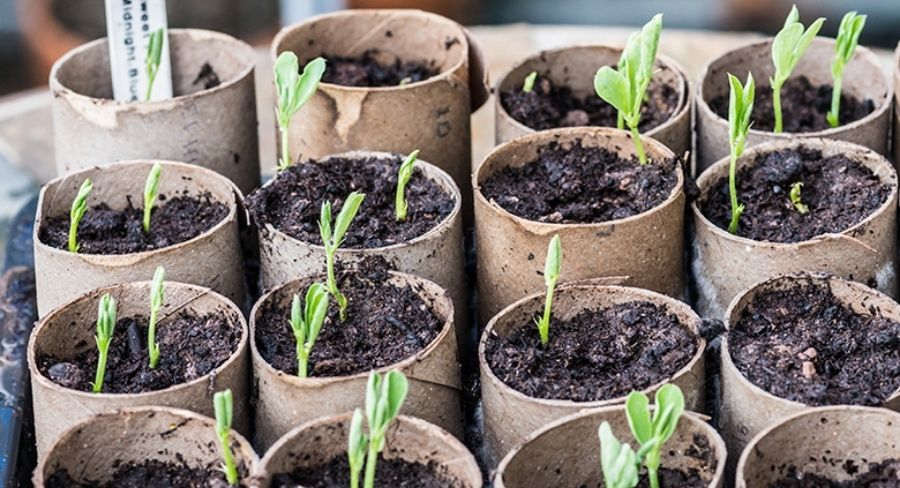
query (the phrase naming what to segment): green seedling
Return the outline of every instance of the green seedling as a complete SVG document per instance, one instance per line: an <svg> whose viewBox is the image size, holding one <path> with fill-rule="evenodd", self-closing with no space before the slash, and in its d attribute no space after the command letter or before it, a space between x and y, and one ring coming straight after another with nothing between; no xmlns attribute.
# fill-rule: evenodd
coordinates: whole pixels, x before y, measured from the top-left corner
<svg viewBox="0 0 900 488"><path fill-rule="evenodd" d="M858 40L866 22L867 15L859 15L855 10L844 15L841 22L836 40L835 51L835 57L832 62L831 68L833 84L831 107L826 117L829 124L833 128L839 126L839 115L842 80L846 65L850 60L858 44Z"/></svg>
<svg viewBox="0 0 900 488"><path fill-rule="evenodd" d="M774 125L774 133L783 133L783 126L780 95L782 86L788 79L807 48L819 31L825 19L820 17L804 30L804 26L799 20L799 13L795 5L793 6L782 28L776 35L772 43L772 58L774 66L774 75L769 79L773 91Z"/></svg>
<svg viewBox="0 0 900 488"><path fill-rule="evenodd" d="M534 319L538 329L542 345L546 346L549 340L549 330L552 305L555 289L559 278L563 255L562 254L561 241L559 235L555 235L551 240L549 244L545 263L544 278L547 291L545 301L543 314L540 319Z"/></svg>
<svg viewBox="0 0 900 488"><path fill-rule="evenodd" d="M296 352L298 363L298 377L308 377L308 363L309 357L326 317L328 308L328 292L324 286L319 283L313 283L307 290L304 302L301 307L301 299L299 294L294 294L292 305L290 322L296 341Z"/></svg>
<svg viewBox="0 0 900 488"><path fill-rule="evenodd" d="M346 319L347 298L341 293L337 285L334 268L335 256L337 250L344 241L345 235L363 200L366 195L353 191L345 200L339 213L332 227L332 203L327 201L322 204L319 223L320 232L326 256L327 281L326 286L329 292L338 304L341 322Z"/></svg>
<svg viewBox="0 0 900 488"><path fill-rule="evenodd" d="M738 78L729 73L728 77L730 86L728 123L729 127L730 160L729 171L729 191L731 206L731 219L728 230L731 234L737 234L740 218L745 208L743 204L738 203L736 183L736 171L737 161L743 152L751 124L751 117L755 95L755 85L752 74L748 73L746 84L742 85Z"/></svg>
<svg viewBox="0 0 900 488"><path fill-rule="evenodd" d="M797 211L801 214L807 214L809 210L808 206L802 202L801 197L801 189L804 183L800 182L795 182L791 187L789 194L789 197L791 202Z"/></svg>
<svg viewBox="0 0 900 488"><path fill-rule="evenodd" d="M631 35L622 53L617 70L607 66L601 67L596 73L594 80L594 87L598 96L618 110L622 129L626 123L631 132L640 164L647 164L647 159L638 129L641 117L641 107L654 71L653 67L659 42L662 23L662 14L656 14L640 31Z"/></svg>
<svg viewBox="0 0 900 488"><path fill-rule="evenodd" d="M148 329L148 339L147 343L148 347L149 365L151 369L156 368L160 355L160 351L159 346L156 340L156 329L159 312L163 306L164 296L164 285L165 271L162 266L158 266L155 271L151 287L150 300L150 317Z"/></svg>
<svg viewBox="0 0 900 488"><path fill-rule="evenodd" d="M351 488L358 488L361 473L365 463L365 458L369 440L367 435L363 431L363 427L364 415L361 409L355 408L351 421L348 442L348 458L350 469L350 484Z"/></svg>
<svg viewBox="0 0 900 488"><path fill-rule="evenodd" d="M159 70L164 42L166 37L165 28L160 28L150 34L146 61L147 87L145 97L146 102L151 100L152 89Z"/></svg>
<svg viewBox="0 0 900 488"><path fill-rule="evenodd" d="M226 476L227 484L234 486L238 485L240 480L237 468L233 458L230 442L232 421L233 417L233 395L230 389L214 393L214 408L216 424L216 434L219 440L223 458L223 464L222 469Z"/></svg>
<svg viewBox="0 0 900 488"><path fill-rule="evenodd" d="M80 246L77 241L77 229L87 209L87 199L92 190L92 183L90 179L85 179L82 184L72 204L70 212L70 223L68 235L68 251L76 254L80 248Z"/></svg>
<svg viewBox="0 0 900 488"><path fill-rule="evenodd" d="M526 77L523 83L522 92L528 93L532 91L538 75L537 71L533 71Z"/></svg>
<svg viewBox="0 0 900 488"><path fill-rule="evenodd" d="M348 443L348 459L351 470L351 488L358 488L360 471L365 464L364 488L373 488L375 479L378 455L382 452L385 446L385 436L388 428L399 413L407 395L408 381L404 374L398 371L388 371L383 377L373 370L368 379L365 406L365 416L368 427L368 435L363 433L362 424L363 413L360 409L355 409L351 422ZM364 451L366 455L365 463L363 460Z"/></svg>
<svg viewBox="0 0 900 488"><path fill-rule="evenodd" d="M116 303L112 296L107 293L102 296L99 302L95 341L98 348L98 363L94 382L92 384L92 389L93 393L98 393L102 392L105 375L109 346L112 339L117 319Z"/></svg>
<svg viewBox="0 0 900 488"><path fill-rule="evenodd" d="M149 173L145 185L143 197L143 231L148 234L150 229L152 209L158 196L159 183L162 167L160 163L155 163Z"/></svg>
<svg viewBox="0 0 900 488"><path fill-rule="evenodd" d="M651 488L659 488L658 473L661 460L661 451L663 446L673 435L684 409L684 395L678 386L667 384L657 390L655 397L655 408L651 415L648 397L643 393L634 391L629 394L626 401L626 411L629 425L634 437L641 445L638 454L647 470L648 478Z"/></svg>
<svg viewBox="0 0 900 488"><path fill-rule="evenodd" d="M276 113L281 142L281 155L278 166L278 170L284 170L293 164L289 150L289 129L292 118L307 101L313 96L324 73L326 66L326 61L320 57L315 58L304 67L302 75L299 71L299 62L297 56L291 52L283 52L277 58L274 67L274 73L277 97L277 104Z"/></svg>
<svg viewBox="0 0 900 488"><path fill-rule="evenodd" d="M398 180L395 198L395 212L397 221L405 221L407 216L408 206L405 196L405 188L412 176L414 167L420 150L413 150L406 158L400 166L398 174Z"/></svg>
<svg viewBox="0 0 900 488"><path fill-rule="evenodd" d="M637 455L628 443L622 444L614 435L608 422L604 421L597 430L601 446L601 468L606 488L635 488L639 481L639 468L640 462Z"/></svg>

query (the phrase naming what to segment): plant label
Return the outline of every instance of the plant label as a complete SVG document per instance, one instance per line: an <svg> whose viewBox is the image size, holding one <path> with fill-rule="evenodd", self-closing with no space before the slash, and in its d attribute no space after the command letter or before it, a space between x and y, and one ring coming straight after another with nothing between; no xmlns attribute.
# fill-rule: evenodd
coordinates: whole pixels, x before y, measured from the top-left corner
<svg viewBox="0 0 900 488"><path fill-rule="evenodd" d="M105 0L111 76L114 100L127 102L169 99L173 95L165 0ZM162 41L159 56L158 70L149 68L147 60L150 54L151 37L162 28Z"/></svg>

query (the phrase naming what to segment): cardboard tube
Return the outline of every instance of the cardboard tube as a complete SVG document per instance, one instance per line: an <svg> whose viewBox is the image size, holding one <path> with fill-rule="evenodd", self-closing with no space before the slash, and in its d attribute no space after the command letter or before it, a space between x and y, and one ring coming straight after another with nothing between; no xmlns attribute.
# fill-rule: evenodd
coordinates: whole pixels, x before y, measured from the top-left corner
<svg viewBox="0 0 900 488"><path fill-rule="evenodd" d="M38 358L46 354L64 360L72 358L79 353L96 347L94 337L96 332L97 304L103 294L110 293L117 302L118 314L121 318L149 314L150 281L116 285L94 290L56 309L39 321L28 343L28 358L35 415L35 430L39 457L46 455L53 440L63 432L87 417L121 408L150 405L175 407L193 411L209 416L213 415L213 393L230 387L234 395L234 429L245 433L249 431L248 382L249 377L248 328L240 310L229 300L207 288L174 282L166 281L164 305L160 312L159 327L164 327L169 316L183 310L188 310L198 314L220 313L241 330L241 338L235 349L226 361L209 373L192 381L164 389L136 394L98 393L78 391L60 386L42 374L38 368Z"/></svg>
<svg viewBox="0 0 900 488"><path fill-rule="evenodd" d="M893 61L894 95L894 113L893 144L893 159L895 162L900 161L900 42L898 44Z"/></svg>
<svg viewBox="0 0 900 488"><path fill-rule="evenodd" d="M41 487L59 469L65 469L76 482L109 482L119 465L131 462L139 463L154 460L196 468L217 469L222 463L220 442L215 431L215 420L186 410L150 406L105 412L79 421L61 435L35 469L33 477L34 486ZM250 443L237 432L231 431L231 450L244 482L249 482L249 476L257 467L259 460Z"/></svg>
<svg viewBox="0 0 900 488"><path fill-rule="evenodd" d="M900 436L900 414L879 408L851 406L834 406L806 409L771 425L754 438L741 455L736 480L736 488L765 487L789 474L786 470L792 466L799 468L799 473L813 473L833 479L843 481L850 479L844 463L849 461L860 467L860 475L868 470L868 464L900 456L897 440Z"/></svg>
<svg viewBox="0 0 900 488"><path fill-rule="evenodd" d="M385 436L386 446L380 457L387 459L399 458L411 462L426 464L433 462L463 488L482 488L482 476L474 457L458 439L438 426L411 416L399 415L388 429ZM278 440L266 453L254 478L254 486L269 488L275 474L293 471L297 466L311 467L327 463L336 457L345 456L351 416L350 411L310 421L293 429ZM409 412L405 404L402 411ZM363 407L361 402L357 407Z"/></svg>
<svg viewBox="0 0 900 488"><path fill-rule="evenodd" d="M39 237L40 227L46 217L68 215L73 201L84 179L92 178L93 190L88 199L89 208L104 202L114 209L127 209L129 196L133 204L141 205L146 177L156 160L140 160L88 168L53 180L41 189L33 234L38 311L40 316L93 288L151 278L157 266L164 266L168 279L210 287L243 307L245 291L239 235L239 219L246 219L239 194L231 182L210 170L192 165L168 161L159 161L163 166L159 186L159 193L169 196L185 194L195 197L207 192L217 201L228 207L228 213L222 221L191 240L159 249L128 254L109 255L73 253L44 244Z"/></svg>
<svg viewBox="0 0 900 488"><path fill-rule="evenodd" d="M625 396L589 402L543 399L530 397L503 383L493 372L486 358L486 344L491 337L505 337L524 327L534 327L532 314L543 307L545 292L528 296L507 307L489 322L481 337L478 350L480 367L486 454L492 467L515 446L524 440L534 431L550 422L585 409L625 403ZM698 348L693 358L669 379L641 390L650 396L665 383L673 383L680 387L684 393L686 406L688 410L700 411L704 404L704 351L706 343L698 334L700 319L685 303L651 291L631 287L586 285L569 285L558 288L554 297L553 311L555 320L566 320L585 310L593 310L633 301L645 301L665 307L668 312L677 316L680 322L697 336Z"/></svg>
<svg viewBox="0 0 900 488"><path fill-rule="evenodd" d="M301 378L274 368L260 355L255 336L261 312L273 302L288 310L294 293L304 293L312 282L325 282L325 277L321 274L295 280L282 285L261 297L251 311L251 349L256 397L256 443L262 448L268 448L280 437L297 425L322 417L348 411L364 404L369 371L347 376ZM404 407L404 412L436 424L462 438L462 416L460 404L461 384L453 320L453 306L445 291L434 283L418 277L391 271L389 283L399 286L412 285L422 299L444 323L442 330L432 342L413 356L376 370L382 372L395 369L403 372L409 380L409 391Z"/></svg>
<svg viewBox="0 0 900 488"><path fill-rule="evenodd" d="M197 29L172 29L168 31L175 98L161 101L124 103L113 100L107 39L98 39L71 50L53 65L49 81L52 97L55 149L58 174L62 175L98 164L138 158L179 160L208 168L225 175L245 193L258 186L260 178L254 78L255 54L249 45L225 34ZM222 83L209 89L194 83L205 62L212 67Z"/></svg>
<svg viewBox="0 0 900 488"><path fill-rule="evenodd" d="M691 203L695 230L693 246L694 253L693 274L698 290L697 308L701 315L722 319L729 303L740 292L757 282L774 275L803 271L826 272L863 282L875 281L879 290L891 296L897 296L898 286L894 261L897 255L897 174L887 159L873 151L850 143L820 139L774 141L747 149L737 162L738 169L753 165L759 155L775 151L805 147L822 151L823 156L842 155L867 167L884 183L892 186L892 192L883 205L862 221L840 233L820 235L802 242L786 243L753 240L733 235L709 221L700 211L697 201ZM697 181L701 194L700 200L704 200L718 180L727 178L730 161L726 156L701 175Z"/></svg>
<svg viewBox="0 0 900 488"><path fill-rule="evenodd" d="M603 479L600 463L600 447L598 429L602 422L609 422L614 435L622 442L631 444L634 449L638 448L634 441L628 424L624 406L615 406L588 410L571 415L552 422L529 435L525 441L514 448L500 463L494 481L494 488L505 488L600 486ZM684 412L673 435L665 444L662 450L661 467L686 471L690 469L696 469L709 488L722 488L724 481L727 452L724 442L715 430L700 416L691 412ZM713 456L707 459L692 457L691 453L695 448L697 435L706 440Z"/></svg>
<svg viewBox="0 0 900 488"><path fill-rule="evenodd" d="M893 89L877 56L865 47L859 46L845 69L842 91L863 100L872 99L875 104L875 110L862 119L822 131L799 133L777 133L750 129L746 143L748 147L767 142L813 137L833 139L855 143L872 149L881 154L887 154ZM714 112L708 104L716 96L729 94L728 72L744 80L750 71L758 85L767 85L774 70L771 58L771 39L756 41L726 53L705 65L697 84L696 107L697 139L697 174L729 154L728 121ZM832 84L831 60L834 56L835 40L817 37L812 42L792 73L792 77L806 76L814 86Z"/></svg>
<svg viewBox="0 0 900 488"><path fill-rule="evenodd" d="M579 139L584 147L605 147L627 158L634 154L634 146L629 133L609 128L581 127L542 131L517 138L496 147L475 171L472 178L475 193L479 310L482 323L519 298L546 288L542 274L548 242L556 233L560 236L563 248L573 251L566 253L561 280L569 281L612 276L627 276L626 285L645 288L680 298L683 293L683 252L684 212L683 173L680 165L675 168L677 182L667 199L652 209L627 218L591 224L556 224L533 221L516 216L486 198L480 187L490 176L506 167L520 167L537 159L539 149L555 141L568 148ZM673 153L659 142L642 137L649 158L656 161L673 157Z"/></svg>

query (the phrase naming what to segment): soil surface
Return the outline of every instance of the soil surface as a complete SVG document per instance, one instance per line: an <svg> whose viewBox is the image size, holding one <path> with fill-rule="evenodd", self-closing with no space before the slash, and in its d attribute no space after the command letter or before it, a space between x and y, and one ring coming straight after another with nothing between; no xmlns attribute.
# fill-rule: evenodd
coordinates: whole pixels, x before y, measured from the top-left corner
<svg viewBox="0 0 900 488"><path fill-rule="evenodd" d="M375 481L375 486L402 488L461 488L463 484L450 478L445 468L432 461L427 464L406 461L398 458L387 459L382 457L378 460ZM273 476L272 488L346 488L349 484L349 464L346 456L339 456L325 464L309 468L296 467L291 473L280 473Z"/></svg>
<svg viewBox="0 0 900 488"><path fill-rule="evenodd" d="M846 404L857 405L879 405L900 388L900 323L882 317L877 310L871 310L872 316L859 314L837 300L826 285L799 280L786 288L756 295L742 313L728 337L730 354L736 366L749 381L778 397L814 406Z"/></svg>
<svg viewBox="0 0 900 488"><path fill-rule="evenodd" d="M831 107L832 85L813 86L805 76L799 76L784 82L781 93L783 131L789 133L815 132L830 129L826 116ZM757 86L751 120L753 129L770 132L774 130L774 112L771 86ZM842 92L839 113L839 125L845 125L865 117L875 110L875 103L872 99L861 100ZM710 108L721 117L727 120L729 99L727 93L713 98L709 103Z"/></svg>
<svg viewBox="0 0 900 488"><path fill-rule="evenodd" d="M562 127L589 126L616 127L618 114L617 110L594 93L581 98L574 95L569 86L555 86L549 78L539 75L531 92L524 92L518 84L516 90L503 91L500 95L502 105L509 115L519 122L535 130L543 130ZM642 133L662 125L672 117L679 102L678 90L669 84L652 83L647 91L647 98L642 106L639 130Z"/></svg>
<svg viewBox="0 0 900 488"><path fill-rule="evenodd" d="M900 459L887 459L879 463L869 463L867 472L846 481L837 481L812 473L799 473L795 466L789 467L789 475L769 485L769 488L900 488ZM859 466L849 460L844 466L847 473L853 475L860 471Z"/></svg>
<svg viewBox="0 0 900 488"><path fill-rule="evenodd" d="M142 226L143 209L134 207L132 200L142 204L142 196L130 197L128 207L123 210L114 210L104 203L91 207L84 215L77 230L78 242L80 246L79 254L127 254L163 248L190 240L214 227L228 215L228 208L223 204L212 199L210 194L206 193L198 197L183 195L167 199L165 195L160 194L151 216L150 233L145 233ZM66 250L68 245L69 215L44 218L41 223L39 234L40 242L56 248Z"/></svg>
<svg viewBox="0 0 900 488"><path fill-rule="evenodd" d="M486 178L481 187L482 195L513 214L529 220L550 223L596 223L625 218L645 212L659 205L669 197L677 183L676 160L662 161L639 165L636 155L628 160L621 159L616 152L602 147L584 147L579 139L568 148L554 141L539 149L538 159L519 167L505 167Z"/></svg>
<svg viewBox="0 0 900 488"><path fill-rule="evenodd" d="M658 479L660 488L708 488L709 482L704 480L696 469L691 469L688 471L684 471L664 467L660 467L658 471ZM644 470L640 473L637 488L650 488L649 478ZM597 488L605 488L606 484L602 481L597 484ZM588 485L582 485L578 488L588 488Z"/></svg>
<svg viewBox="0 0 900 488"><path fill-rule="evenodd" d="M61 469L54 472L46 482L46 488L144 488L148 487L161 488L225 488L229 486L222 471L217 467L204 469L198 468L191 468L184 464L167 463L156 460L148 460L139 464L131 462L118 467L111 480L103 483L90 480L83 482L78 482L72 479L67 470Z"/></svg>
<svg viewBox="0 0 900 488"><path fill-rule="evenodd" d="M405 60L397 59L391 64L382 64L377 60L378 50L370 50L357 57L350 57L323 55L326 60L326 69L322 78L322 82L346 86L367 87L387 87L423 81L440 73L440 69L433 60L429 61Z"/></svg>
<svg viewBox="0 0 900 488"><path fill-rule="evenodd" d="M316 244L322 244L318 223L322 202L332 201L332 213L336 219L345 199L353 190L367 195L347 233L342 248L367 248L382 247L411 240L424 234L438 226L452 212L455 202L451 195L416 168L405 190L408 207L406 221L396 221L395 199L399 166L405 157L396 156L391 158L374 158L356 159L332 158L325 164L318 164L311 161L297 164L280 173L272 183L253 192L247 200L247 205L260 229L267 223L301 241Z"/></svg>
<svg viewBox="0 0 900 488"><path fill-rule="evenodd" d="M486 343L486 359L493 373L505 384L531 397L583 402L605 400L626 395L633 390L640 390L670 378L693 359L699 345L699 338L663 307L649 302L635 301L595 310L585 310L567 320L557 320L551 317L549 343L545 346L541 345L537 327L530 321L507 337L491 334ZM541 311L536 309L534 315L539 316Z"/></svg>
<svg viewBox="0 0 900 488"><path fill-rule="evenodd" d="M193 80L192 85L198 85L203 87L203 89L210 89L220 85L220 80L217 74L209 63L204 63L195 79Z"/></svg>
<svg viewBox="0 0 900 488"><path fill-rule="evenodd" d="M841 233L865 220L889 198L892 186L884 183L868 168L842 155L824 157L819 150L801 147L797 150L782 150L759 155L752 166L739 169L736 177L738 199L746 208L740 219L738 235L758 241L785 242L799 242L827 233ZM713 183L707 195L699 203L700 210L716 226L727 230L731 217L731 208L727 176ZM809 212L802 215L792 203L789 195L792 185L801 182L801 202L808 207Z"/></svg>
<svg viewBox="0 0 900 488"><path fill-rule="evenodd" d="M223 313L199 315L189 311L182 311L173 316L159 318L156 334L161 354L156 368L150 369L146 346L148 317L130 317L118 319L109 349L103 393L137 393L161 390L174 385L184 384L207 374L224 363L236 349L242 335L236 317L227 317ZM38 367L43 375L63 387L83 391L91 391L91 384L95 378L98 352L92 341L85 351L68 360L42 355L38 357ZM88 344L83 342L72 345L78 349L84 349Z"/></svg>

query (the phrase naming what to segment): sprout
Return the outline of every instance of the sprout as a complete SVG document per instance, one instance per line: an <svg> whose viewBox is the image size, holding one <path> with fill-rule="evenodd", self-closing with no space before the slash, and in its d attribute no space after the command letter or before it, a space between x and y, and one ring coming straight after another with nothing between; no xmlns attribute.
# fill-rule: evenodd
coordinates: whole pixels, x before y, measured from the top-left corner
<svg viewBox="0 0 900 488"><path fill-rule="evenodd" d="M801 189L804 183L800 182L795 182L791 187L791 189L789 193L789 197L791 202L797 211L801 214L805 214L809 212L809 208L806 204L802 203L801 196Z"/></svg>
<svg viewBox="0 0 900 488"><path fill-rule="evenodd" d="M347 298L342 294L338 288L335 276L334 267L335 253L343 242L345 235L363 200L366 195L353 191L346 199L334 223L334 228L332 232L332 203L327 201L322 204L319 223L320 233L326 253L327 283L327 288L338 304L341 322L346 319Z"/></svg>
<svg viewBox="0 0 900 488"><path fill-rule="evenodd" d="M226 476L227 483L233 486L238 485L240 480L237 468L234 461L230 445L230 438L233 414L233 397L230 389L214 393L214 408L216 424L215 428L217 437L219 438L223 459L223 464L222 469Z"/></svg>
<svg viewBox="0 0 900 488"><path fill-rule="evenodd" d="M638 475L639 459L629 444L621 444L612 432L609 423L605 421L599 426L598 433L601 446L601 467L606 488L635 488L639 481Z"/></svg>
<svg viewBox="0 0 900 488"><path fill-rule="evenodd" d="M291 52L283 52L278 57L274 66L274 73L277 97L276 115L280 133L281 143L281 157L279 162L278 169L283 170L291 166L292 162L289 151L289 128L292 118L298 111L314 94L325 70L326 64L324 58L318 57L309 62L304 68L303 73L299 75L299 63L296 55Z"/></svg>
<svg viewBox="0 0 900 488"><path fill-rule="evenodd" d="M412 78L410 77L404 77L399 81L398 86L402 87L403 86L412 82Z"/></svg>
<svg viewBox="0 0 900 488"><path fill-rule="evenodd" d="M536 71L533 71L525 78L523 83L522 90L523 92L528 93L532 91L538 74Z"/></svg>
<svg viewBox="0 0 900 488"><path fill-rule="evenodd" d="M731 205L731 220L727 231L732 234L737 234L740 218L745 208L743 204L739 204L737 196L736 181L736 172L737 160L743 152L751 123L750 119L753 107L755 94L755 84L751 73L748 73L746 84L741 85L739 79L729 73L728 75L730 87L729 102L729 117L728 121L729 129L730 160L729 171L729 190Z"/></svg>
<svg viewBox="0 0 900 488"><path fill-rule="evenodd" d="M159 345L156 341L156 328L159 312L163 305L164 297L164 285L165 271L162 266L158 266L155 271L152 283L150 297L150 317L148 329L148 339L147 343L148 347L149 365L151 369L156 368L160 355Z"/></svg>
<svg viewBox="0 0 900 488"><path fill-rule="evenodd" d="M542 345L546 345L549 340L549 329L552 303L555 289L559 277L562 261L562 254L561 241L559 235L555 235L551 240L548 247L545 264L544 278L547 289L543 315L540 320L534 319L539 332Z"/></svg>
<svg viewBox="0 0 900 488"><path fill-rule="evenodd" d="M155 163L149 173L145 185L143 197L143 231L149 234L150 228L152 208L158 196L158 190L162 167L160 163Z"/></svg>
<svg viewBox="0 0 900 488"><path fill-rule="evenodd" d="M77 229L87 209L87 199L92 190L92 183L89 178L84 180L72 204L70 212L70 224L68 236L68 251L76 254L81 247L77 242Z"/></svg>
<svg viewBox="0 0 900 488"><path fill-rule="evenodd" d="M641 447L638 452L638 456L646 467L651 488L659 488L658 473L661 460L661 448L673 435L684 409L684 398L680 388L671 384L663 385L656 393L655 398L656 405L652 415L649 408L649 399L645 394L635 391L630 393L626 401L626 411L629 425L635 439L640 443Z"/></svg>
<svg viewBox="0 0 900 488"><path fill-rule="evenodd" d="M294 294L292 305L290 324L296 340L296 352L298 363L298 377L307 377L308 362L309 356L325 320L328 308L328 293L324 286L318 283L314 283L308 288L302 310L301 306L301 299L299 294Z"/></svg>
<svg viewBox="0 0 900 488"><path fill-rule="evenodd" d="M858 44L858 40L866 21L866 15L858 15L856 11L852 11L845 14L841 22L836 40L835 51L835 57L832 62L831 68L833 80L833 86L831 108L826 117L830 127L837 127L839 123L839 114L842 79L845 67L850 60Z"/></svg>
<svg viewBox="0 0 900 488"><path fill-rule="evenodd" d="M165 28L160 28L150 34L146 61L147 87L145 98L146 101L151 100L152 89L159 69L163 46L165 39Z"/></svg>
<svg viewBox="0 0 900 488"><path fill-rule="evenodd" d="M413 150L406 158L400 166L398 175L398 179L395 200L396 221L406 221L408 206L405 197L405 188L412 176L414 164L416 163L419 152L419 150Z"/></svg>
<svg viewBox="0 0 900 488"><path fill-rule="evenodd" d="M116 302L110 294L106 293L101 298L99 302L95 341L98 348L98 363L94 382L92 384L92 393L98 393L102 392L109 346L111 342L117 318Z"/></svg>
<svg viewBox="0 0 900 488"><path fill-rule="evenodd" d="M363 426L364 416L361 409L356 408L353 413L350 428L348 442L348 458L350 469L350 484L351 488L359 488L359 477L365 462L366 451L368 444L368 438L363 432Z"/></svg>
<svg viewBox="0 0 900 488"><path fill-rule="evenodd" d="M363 466L363 452L366 450L364 488L374 488L377 460L379 453L385 448L385 435L389 426L398 415L407 395L408 385L406 376L398 371L388 371L383 378L373 370L368 379L365 406L365 415L368 426L368 437L362 431L362 411L357 408L354 412L351 422L348 443L348 458L351 471L351 488L358 488L360 472Z"/></svg>
<svg viewBox="0 0 900 488"><path fill-rule="evenodd" d="M818 18L805 31L803 25L799 21L799 12L794 4L782 28L776 35L772 43L772 58L774 66L774 74L770 81L773 92L773 104L775 121L774 128L774 133L781 133L783 129L781 106L780 98L782 85L787 81L803 54L818 32L826 19Z"/></svg>
<svg viewBox="0 0 900 488"><path fill-rule="evenodd" d="M662 24L662 14L657 14L638 32L632 34L623 50L617 70L607 66L602 67L595 73L594 86L597 95L618 110L620 119L630 128L640 164L647 164L647 159L638 129L641 117L641 108L645 95L653 74L653 68L659 41ZM618 125L623 129L623 124Z"/></svg>

